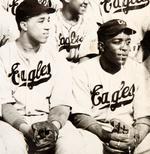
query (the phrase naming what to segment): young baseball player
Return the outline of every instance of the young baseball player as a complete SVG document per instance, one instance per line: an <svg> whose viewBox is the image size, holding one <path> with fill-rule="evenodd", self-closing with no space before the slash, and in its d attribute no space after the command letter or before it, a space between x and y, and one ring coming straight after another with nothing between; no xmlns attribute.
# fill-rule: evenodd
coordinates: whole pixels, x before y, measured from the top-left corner
<svg viewBox="0 0 150 154"><path fill-rule="evenodd" d="M45 43L49 35L49 30L50 14L55 12L55 10L49 7L39 4L37 0L25 0L17 7L16 14L16 20L20 31L20 35L18 39L3 46L0 50L0 90L3 118L10 126L5 125L2 135L6 143L6 149L9 154L27 154L27 152L31 154L48 152L52 153L54 150L56 154L70 154L72 149L68 149L68 153L63 152L61 146L67 145L66 150L69 144L64 144L69 141L66 139L68 134L71 139L74 135L70 135L70 127L73 127L73 131L75 129L71 123L66 124L70 112L71 92L71 85L72 81L70 68L65 58L60 55L54 50L47 47ZM10 134L10 132L15 135L14 139ZM76 150L76 145L72 146ZM59 144L62 140L63 144ZM16 148L14 152L12 151ZM27 144L26 146L25 140Z"/></svg>
<svg viewBox="0 0 150 154"><path fill-rule="evenodd" d="M97 33L98 35L98 46L101 51L101 56L99 56L80 64L73 69L73 91L75 102L72 111L72 121L77 128L82 128L83 130L87 130L95 135L99 138L99 144L103 143L104 149L99 153L106 153L110 154L122 153L149 154L150 152L149 145L148 145L150 137L149 133L150 129L150 123L149 119L150 113L149 95L150 91L149 87L150 83L150 77L147 71L144 66L132 60L128 56L130 49L130 44L131 40L130 35L135 33L136 31L128 27L127 26L125 21L119 19L115 19L109 21L102 24Z"/></svg>
<svg viewBox="0 0 150 154"><path fill-rule="evenodd" d="M53 17L51 21L51 30L52 28L48 42L50 44L58 50L70 63L72 65L79 62L82 58L82 60L88 59L87 55L91 55L98 54L97 45L97 39L96 32L98 27L97 27L96 23L91 20L87 20L84 16L84 14L88 5L88 0L61 0L61 1L63 5L62 9L59 9Z"/></svg>

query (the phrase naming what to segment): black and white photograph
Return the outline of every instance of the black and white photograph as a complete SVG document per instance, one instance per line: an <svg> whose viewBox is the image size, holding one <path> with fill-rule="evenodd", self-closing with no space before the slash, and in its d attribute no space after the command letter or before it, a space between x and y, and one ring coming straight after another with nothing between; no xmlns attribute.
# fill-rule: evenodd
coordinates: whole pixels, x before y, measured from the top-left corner
<svg viewBox="0 0 150 154"><path fill-rule="evenodd" d="M150 154L150 0L0 0L0 154Z"/></svg>

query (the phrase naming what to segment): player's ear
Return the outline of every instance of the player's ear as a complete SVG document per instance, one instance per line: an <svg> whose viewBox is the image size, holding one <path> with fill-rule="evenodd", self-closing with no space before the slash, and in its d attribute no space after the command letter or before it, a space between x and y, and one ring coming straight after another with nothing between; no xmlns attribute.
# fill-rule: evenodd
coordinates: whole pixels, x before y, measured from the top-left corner
<svg viewBox="0 0 150 154"><path fill-rule="evenodd" d="M20 26L23 31L27 31L27 23L25 21L21 21L20 24Z"/></svg>
<svg viewBox="0 0 150 154"><path fill-rule="evenodd" d="M98 42L98 47L99 51L104 52L104 43L101 41Z"/></svg>

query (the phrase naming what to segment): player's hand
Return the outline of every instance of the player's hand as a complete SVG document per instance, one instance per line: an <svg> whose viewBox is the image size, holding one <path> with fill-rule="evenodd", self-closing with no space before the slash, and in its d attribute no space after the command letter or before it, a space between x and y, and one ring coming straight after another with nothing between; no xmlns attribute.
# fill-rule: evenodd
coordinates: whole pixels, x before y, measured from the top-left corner
<svg viewBox="0 0 150 154"><path fill-rule="evenodd" d="M23 123L22 123L19 128L19 132L20 130L28 140L32 141L33 139L33 131L31 127L32 126L27 125L29 124Z"/></svg>
<svg viewBox="0 0 150 154"><path fill-rule="evenodd" d="M133 127L131 127L119 119L115 118L111 120L110 123L113 127L113 132L121 133L126 134L128 134L129 130Z"/></svg>
<svg viewBox="0 0 150 154"><path fill-rule="evenodd" d="M111 139L109 143L109 144L104 145L104 149L110 153L132 153L137 145L137 139L138 141L137 137L136 130L133 128L129 126L125 123L117 119L113 119L111 122L112 126L114 127L113 131L111 135Z"/></svg>
<svg viewBox="0 0 150 154"><path fill-rule="evenodd" d="M56 126L52 123L47 121L42 121L44 122L39 122L32 124L32 128L34 133L34 140L33 140L35 144L36 148L36 152L50 151L51 150L55 147L55 144L58 137L58 130Z"/></svg>

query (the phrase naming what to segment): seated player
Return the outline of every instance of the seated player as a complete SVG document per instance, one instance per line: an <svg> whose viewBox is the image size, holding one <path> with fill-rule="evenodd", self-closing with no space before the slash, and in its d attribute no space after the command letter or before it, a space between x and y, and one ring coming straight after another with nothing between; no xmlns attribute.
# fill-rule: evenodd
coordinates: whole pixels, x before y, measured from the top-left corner
<svg viewBox="0 0 150 154"><path fill-rule="evenodd" d="M101 55L78 65L73 69L73 90L74 98L75 102L72 111L71 120L76 127L92 133L99 138L99 145L103 143L103 148L100 153L109 154L124 153L145 154L149 154L150 152L149 142L150 138L149 132L150 130L150 122L149 118L150 114L150 105L149 101L150 99L149 95L150 91L150 77L145 67L129 58L128 56L130 49L130 44L131 40L130 35L135 33L135 31L127 26L126 22L122 20L118 19L114 19L102 24L97 33L98 35L98 46L101 51Z"/></svg>

